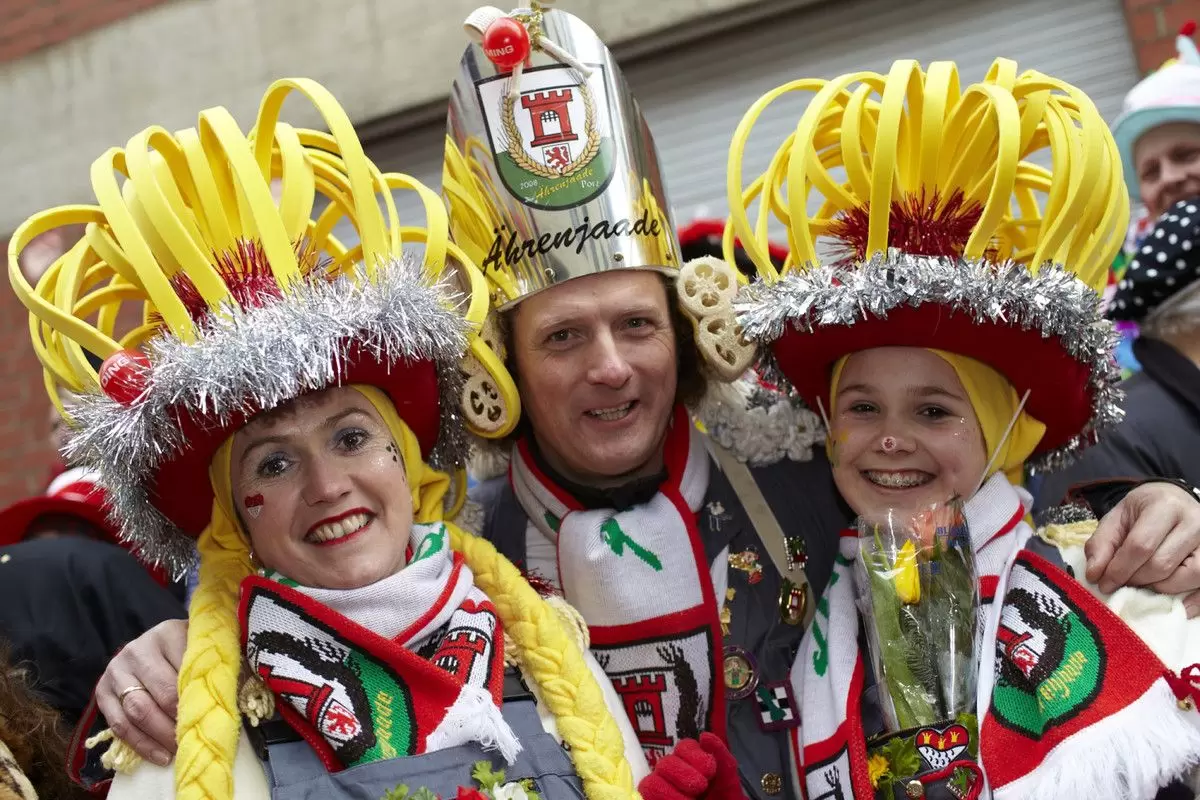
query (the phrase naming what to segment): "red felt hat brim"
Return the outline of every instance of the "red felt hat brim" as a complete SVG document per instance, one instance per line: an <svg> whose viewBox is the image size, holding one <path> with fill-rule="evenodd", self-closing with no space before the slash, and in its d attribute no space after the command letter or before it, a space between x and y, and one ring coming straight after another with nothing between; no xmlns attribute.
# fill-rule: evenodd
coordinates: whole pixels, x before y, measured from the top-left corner
<svg viewBox="0 0 1200 800"><path fill-rule="evenodd" d="M1035 455L1061 448L1089 426L1093 413L1094 389L1090 386L1090 367L1071 356L1058 336L1045 337L1039 332L996 323L982 323L964 313L932 302L915 307L907 306L889 311L886 318L873 316L850 325L815 326L811 333L790 327L771 347L779 368L811 409L816 410L818 398L830 414L830 381L834 365L841 357L865 350L884 347L915 347L937 349L970 357L989 365L1007 378L1020 396L1030 391L1025 411L1046 426L1046 432L1035 451Z"/></svg>
<svg viewBox="0 0 1200 800"><path fill-rule="evenodd" d="M211 520L214 496L209 476L209 466L216 452L229 437L246 423L247 415L232 414L216 423L181 413L179 420L186 446L180 455L161 464L148 485L149 496L154 506L185 534L197 538ZM392 401L399 416L413 432L421 447L423 457L427 458L437 443L441 418L438 377L435 364L430 361L381 363L372 353L363 351L355 344L346 349L341 385L371 385L383 390Z"/></svg>
<svg viewBox="0 0 1200 800"><path fill-rule="evenodd" d="M7 546L24 540L30 527L36 519L44 515L57 514L78 517L96 528L103 540L120 545L116 530L111 524L103 507L78 500L46 496L38 496L19 501L0 511L0 546Z"/></svg>

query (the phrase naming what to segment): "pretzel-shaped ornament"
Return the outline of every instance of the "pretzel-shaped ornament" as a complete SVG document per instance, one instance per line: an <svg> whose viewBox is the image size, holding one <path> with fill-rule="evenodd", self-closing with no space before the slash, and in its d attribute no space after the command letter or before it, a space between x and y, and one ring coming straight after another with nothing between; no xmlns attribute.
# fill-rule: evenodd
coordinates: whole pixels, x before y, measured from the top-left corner
<svg viewBox="0 0 1200 800"><path fill-rule="evenodd" d="M741 326L736 323L732 304L739 287L737 273L726 261L710 256L705 256L686 262L680 270L675 284L681 306L691 319L695 328L697 346L709 365L721 379L730 382L739 379L750 367L756 355L756 348L744 339Z"/></svg>
<svg viewBox="0 0 1200 800"><path fill-rule="evenodd" d="M472 341L469 353L462 363L461 368L465 376L461 402L463 413L469 428L475 434L488 439L500 438L511 432L519 418L520 407L516 389L503 364L504 352L503 340L494 316L489 314L478 335Z"/></svg>

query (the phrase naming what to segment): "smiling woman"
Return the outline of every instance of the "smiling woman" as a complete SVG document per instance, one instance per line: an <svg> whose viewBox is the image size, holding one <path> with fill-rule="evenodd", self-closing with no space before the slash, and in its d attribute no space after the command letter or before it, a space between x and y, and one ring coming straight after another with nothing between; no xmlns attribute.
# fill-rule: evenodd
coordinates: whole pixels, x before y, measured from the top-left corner
<svg viewBox="0 0 1200 800"><path fill-rule="evenodd" d="M359 389L338 386L306 397L251 421L234 436L227 456L233 465L232 494L242 505L238 512L258 561L306 586L341 590L368 585L403 568L414 508L404 464L398 457L398 447L380 415Z"/></svg>

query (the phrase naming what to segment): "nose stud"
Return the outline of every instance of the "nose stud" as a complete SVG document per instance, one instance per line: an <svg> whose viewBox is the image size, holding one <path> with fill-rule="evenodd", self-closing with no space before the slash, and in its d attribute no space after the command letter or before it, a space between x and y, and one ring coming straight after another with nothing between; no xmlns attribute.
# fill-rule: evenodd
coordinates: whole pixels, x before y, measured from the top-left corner
<svg viewBox="0 0 1200 800"><path fill-rule="evenodd" d="M896 448L897 444L895 439L889 435L881 440L881 447L884 452L889 453L893 452Z"/></svg>

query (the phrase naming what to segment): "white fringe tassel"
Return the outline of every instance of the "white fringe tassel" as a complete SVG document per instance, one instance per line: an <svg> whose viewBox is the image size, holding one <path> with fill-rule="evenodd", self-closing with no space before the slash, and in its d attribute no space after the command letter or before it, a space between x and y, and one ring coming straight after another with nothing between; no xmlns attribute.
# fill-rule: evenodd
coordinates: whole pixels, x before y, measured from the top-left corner
<svg viewBox="0 0 1200 800"><path fill-rule="evenodd" d="M477 741L484 749L497 751L509 765L513 764L522 747L488 691L480 687L465 685L438 727L427 737L426 750L430 752L457 746Z"/></svg>
<svg viewBox="0 0 1200 800"><path fill-rule="evenodd" d="M994 800L1026 800L1030 798L1049 798L1089 800L1152 800L1161 788L1178 779L1186 779L1190 770L1200 764L1200 715L1195 711L1182 713L1168 684L1160 677L1143 696L1122 710L1084 729L1056 747L1033 773L993 791Z"/></svg>

